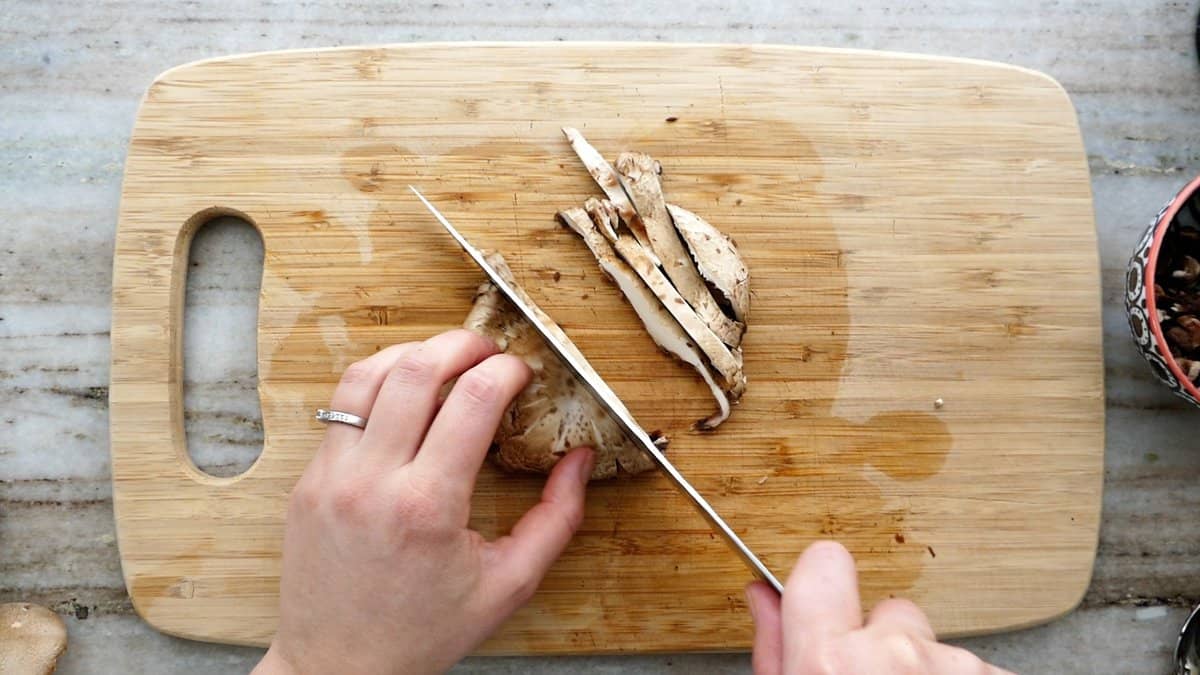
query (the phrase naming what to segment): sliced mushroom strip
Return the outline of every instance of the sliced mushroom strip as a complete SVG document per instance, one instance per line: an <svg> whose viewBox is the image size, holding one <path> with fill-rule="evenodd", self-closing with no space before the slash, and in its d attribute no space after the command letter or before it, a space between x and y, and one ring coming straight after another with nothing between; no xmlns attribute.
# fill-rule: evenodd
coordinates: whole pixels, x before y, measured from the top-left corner
<svg viewBox="0 0 1200 675"><path fill-rule="evenodd" d="M486 282L480 286L464 327L493 339L503 351L523 359L533 371L531 383L520 393L502 419L494 441L493 460L504 469L547 473L572 448L586 445L594 449L596 456L592 479L614 477L619 469L632 474L652 469L653 462L622 430L601 404L547 345L539 333L493 284ZM562 330L521 289L501 256L493 252L488 259L549 329L585 368L592 367ZM665 447L665 437L657 443Z"/></svg>
<svg viewBox="0 0 1200 675"><path fill-rule="evenodd" d="M653 340L662 350L693 367L709 386L719 410L707 418L696 421L695 428L709 431L727 419L730 413L728 396L714 378L703 355L678 322L666 309L664 305L627 263L619 258L609 242L583 208L574 207L557 213L560 221L581 237L596 259L603 272L616 284L635 311Z"/></svg>
<svg viewBox="0 0 1200 675"><path fill-rule="evenodd" d="M634 234L635 238L650 251L656 264L660 264L651 249L651 243L641 219L618 173L612 166L582 135L579 131L571 127L563 127L562 131L569 141L573 149L597 184L617 209L621 218Z"/></svg>
<svg viewBox="0 0 1200 675"><path fill-rule="evenodd" d="M659 268L648 256L646 250L630 237L620 235L616 230L615 221L618 215L613 204L592 198L585 202L585 209L592 217L618 253L633 269L704 354L720 379L721 388L729 394L730 403L736 402L744 391L746 384L740 350L730 348L711 330L679 293Z"/></svg>
<svg viewBox="0 0 1200 675"><path fill-rule="evenodd" d="M727 316L709 290L675 228L666 207L659 178L660 164L647 154L635 152L624 152L617 158L616 169L623 178L630 197L647 232L652 251L661 263L668 278L705 323L722 341L733 347L739 346L745 325Z"/></svg>
<svg viewBox="0 0 1200 675"><path fill-rule="evenodd" d="M677 232L687 246L701 276L720 293L731 308L735 318L744 323L748 320L750 305L749 278L748 269L733 240L693 212L673 204L665 204Z"/></svg>

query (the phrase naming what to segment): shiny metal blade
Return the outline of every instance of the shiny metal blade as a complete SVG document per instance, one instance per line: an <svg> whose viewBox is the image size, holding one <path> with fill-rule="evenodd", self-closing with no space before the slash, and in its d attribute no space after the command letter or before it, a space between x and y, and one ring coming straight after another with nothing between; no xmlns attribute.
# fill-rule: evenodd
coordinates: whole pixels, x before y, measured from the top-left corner
<svg viewBox="0 0 1200 675"><path fill-rule="evenodd" d="M783 586L771 572L702 496L679 472L655 444L647 432L637 423L618 397L601 377L590 368L582 365L546 327L534 311L497 272L487 261L482 253L471 244L416 188L410 185L409 188L499 289L537 330L550 347L584 384L628 436L637 442L675 486L686 495L712 528L720 534L755 574L782 594Z"/></svg>

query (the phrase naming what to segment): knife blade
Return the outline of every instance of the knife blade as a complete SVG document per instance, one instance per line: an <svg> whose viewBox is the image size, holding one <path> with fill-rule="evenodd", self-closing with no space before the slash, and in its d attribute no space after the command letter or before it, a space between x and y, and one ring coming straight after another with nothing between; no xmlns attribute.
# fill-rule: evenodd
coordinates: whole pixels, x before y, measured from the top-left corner
<svg viewBox="0 0 1200 675"><path fill-rule="evenodd" d="M409 188L449 234L539 333L551 349L569 367L629 438L636 442L650 457L670 482L686 496L714 530L719 533L757 577L765 581L778 592L782 594L783 586L769 569L705 499L684 477L654 443L649 434L636 421L615 393L598 374L578 361L545 326L534 311L487 261L482 252L473 246L419 190L410 184Z"/></svg>

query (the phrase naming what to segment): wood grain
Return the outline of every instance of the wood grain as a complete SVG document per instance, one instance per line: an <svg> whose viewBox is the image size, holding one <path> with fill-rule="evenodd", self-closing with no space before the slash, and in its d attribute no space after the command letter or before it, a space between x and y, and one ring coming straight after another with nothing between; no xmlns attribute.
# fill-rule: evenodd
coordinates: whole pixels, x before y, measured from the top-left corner
<svg viewBox="0 0 1200 675"><path fill-rule="evenodd" d="M862 52L766 47L527 45L442 45L277 53L203 62L167 71L148 91L130 144L115 255L111 408L114 497L124 575L138 613L163 631L199 639L263 645L273 632L282 516L287 494L320 438L310 410L324 404L342 367L386 344L416 339L460 323L479 277L404 190L414 182L479 244L501 250L539 304L558 320L644 424L668 431L676 463L778 573L808 541L835 536L860 560L865 604L901 592L922 603L943 636L1037 624L1073 608L1087 587L1096 545L1104 449L1098 264L1086 165L1072 106L1054 81L1030 71L978 62ZM750 389L730 423L711 436L686 431L709 406L702 383L657 352L580 244L550 216L596 192L557 131L561 124L577 125L606 156L635 147L662 159L668 198L705 216L737 239L752 270L755 310L745 344ZM533 602L483 648L490 653L739 649L750 643L740 604L745 571L663 479L650 476L593 486L583 529ZM262 231L266 252L259 320L259 370L266 446L259 461L240 478L214 479L189 465L182 430L178 327L189 237L198 225L222 212L243 215ZM479 480L473 524L488 536L504 532L536 498L539 479L502 476L488 466Z"/></svg>

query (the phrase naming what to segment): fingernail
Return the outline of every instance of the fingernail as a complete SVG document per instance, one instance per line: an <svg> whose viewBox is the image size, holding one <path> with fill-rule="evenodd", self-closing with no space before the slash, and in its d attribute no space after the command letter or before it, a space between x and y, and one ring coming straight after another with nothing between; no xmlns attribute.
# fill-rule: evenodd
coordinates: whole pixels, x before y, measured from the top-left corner
<svg viewBox="0 0 1200 675"><path fill-rule="evenodd" d="M584 459L579 462L578 469L578 479L581 483L586 485L588 483L594 464L595 455L593 450L589 448L582 451L585 455Z"/></svg>
<svg viewBox="0 0 1200 675"><path fill-rule="evenodd" d="M753 619L757 622L755 603L753 593L752 594L748 585L744 590L744 592L748 608Z"/></svg>

